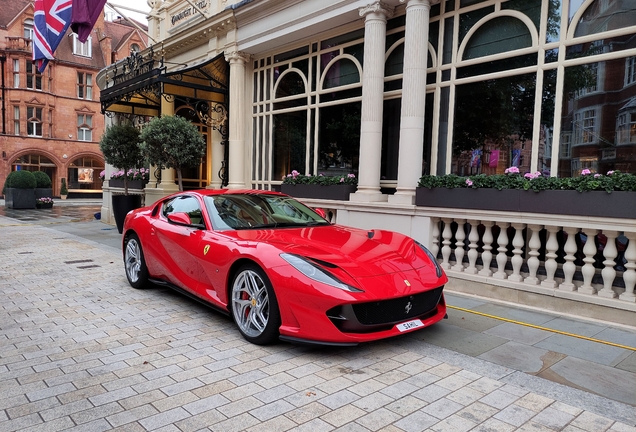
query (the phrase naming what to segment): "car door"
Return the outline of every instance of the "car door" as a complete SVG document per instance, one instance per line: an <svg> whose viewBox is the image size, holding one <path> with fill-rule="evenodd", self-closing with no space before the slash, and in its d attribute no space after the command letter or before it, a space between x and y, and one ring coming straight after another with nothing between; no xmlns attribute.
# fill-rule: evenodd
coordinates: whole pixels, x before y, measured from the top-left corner
<svg viewBox="0 0 636 432"><path fill-rule="evenodd" d="M171 222L167 217L174 213L187 213L193 224L205 224L199 200L195 196L181 195L165 202L160 210L161 214L152 223L151 233L155 238L154 242L156 250L156 257L162 261L161 266L165 272L164 277L173 283L191 292L196 292L201 273L200 265L194 255L198 252L204 230L194 226L187 226Z"/></svg>

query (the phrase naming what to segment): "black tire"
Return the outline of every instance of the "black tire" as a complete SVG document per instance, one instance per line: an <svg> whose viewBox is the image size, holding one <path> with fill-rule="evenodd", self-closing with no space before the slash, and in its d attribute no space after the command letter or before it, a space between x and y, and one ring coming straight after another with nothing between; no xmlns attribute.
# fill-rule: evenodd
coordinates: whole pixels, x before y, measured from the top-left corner
<svg viewBox="0 0 636 432"><path fill-rule="evenodd" d="M247 341L259 345L272 344L278 340L279 330L281 323L279 308L273 287L265 273L260 267L254 264L245 264L237 271L230 288L230 304L233 318L241 334Z"/></svg>
<svg viewBox="0 0 636 432"><path fill-rule="evenodd" d="M147 287L148 283L148 272L141 244L137 235L133 233L126 238L124 249L124 260L125 272L130 285L134 288L139 289Z"/></svg>

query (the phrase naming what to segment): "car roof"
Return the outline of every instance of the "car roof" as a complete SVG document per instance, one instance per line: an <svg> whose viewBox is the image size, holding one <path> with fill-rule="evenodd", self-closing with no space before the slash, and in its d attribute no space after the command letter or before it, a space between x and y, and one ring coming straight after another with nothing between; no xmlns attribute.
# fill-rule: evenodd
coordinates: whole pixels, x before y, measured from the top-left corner
<svg viewBox="0 0 636 432"><path fill-rule="evenodd" d="M193 190L188 190L174 194L173 197L181 194L194 193L200 194L202 196L227 195L242 195L246 194L255 195L270 195L287 196L279 192L273 191L264 190L246 189L197 189Z"/></svg>

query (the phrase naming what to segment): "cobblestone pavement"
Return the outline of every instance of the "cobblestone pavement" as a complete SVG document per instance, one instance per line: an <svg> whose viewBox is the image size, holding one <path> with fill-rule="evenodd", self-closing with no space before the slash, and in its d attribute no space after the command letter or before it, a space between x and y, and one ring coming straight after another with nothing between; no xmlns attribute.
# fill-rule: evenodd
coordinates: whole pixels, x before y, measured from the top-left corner
<svg viewBox="0 0 636 432"><path fill-rule="evenodd" d="M426 330L352 348L308 348L282 343L262 348L245 342L229 319L166 289L133 290L126 282L119 249L43 225L22 225L0 215L0 431L179 431L329 431L333 430L352 431L636 431L635 407L428 343Z"/></svg>

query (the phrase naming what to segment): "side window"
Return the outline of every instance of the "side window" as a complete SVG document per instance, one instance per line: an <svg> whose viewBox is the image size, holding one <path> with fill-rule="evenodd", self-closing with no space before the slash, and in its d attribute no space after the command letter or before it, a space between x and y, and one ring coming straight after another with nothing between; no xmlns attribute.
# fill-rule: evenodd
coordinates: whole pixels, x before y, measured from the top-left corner
<svg viewBox="0 0 636 432"><path fill-rule="evenodd" d="M162 211L162 215L167 217L170 214L180 212L187 213L191 220L192 224L205 224L201 208L197 199L190 196L181 196L165 203Z"/></svg>

